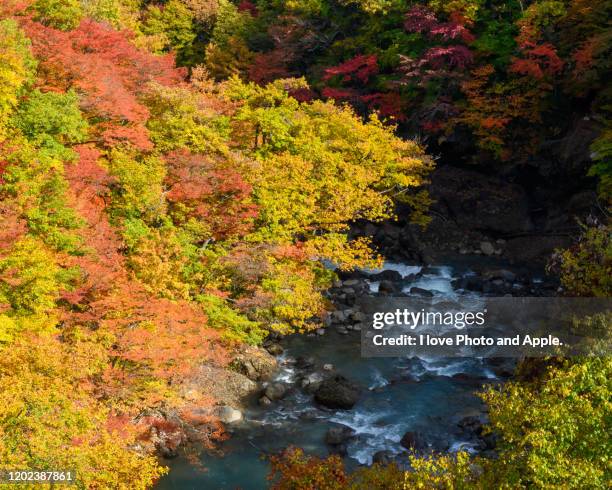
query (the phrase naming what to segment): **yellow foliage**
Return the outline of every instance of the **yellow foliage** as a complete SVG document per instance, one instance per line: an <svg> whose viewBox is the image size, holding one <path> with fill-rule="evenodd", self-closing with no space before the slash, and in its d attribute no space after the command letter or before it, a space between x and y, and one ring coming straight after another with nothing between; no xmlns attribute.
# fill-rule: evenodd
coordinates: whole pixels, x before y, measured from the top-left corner
<svg viewBox="0 0 612 490"><path fill-rule="evenodd" d="M6 137L6 126L11 114L16 106L24 86L32 81L36 66L36 62L30 52L30 42L20 29L15 21L8 19L0 21L0 142Z"/></svg>
<svg viewBox="0 0 612 490"><path fill-rule="evenodd" d="M235 37L230 37L225 47L212 42L206 46L206 66L212 76L218 80L227 78L236 75L241 75L245 73L253 61L254 54L242 39Z"/></svg>
<svg viewBox="0 0 612 490"><path fill-rule="evenodd" d="M172 234L156 230L138 244L129 259L130 266L134 270L136 275L143 283L147 290L163 297L172 298L187 298L189 294L189 287L182 276L182 267L186 265L187 260L180 245ZM193 282L197 278L191 278Z"/></svg>
<svg viewBox="0 0 612 490"><path fill-rule="evenodd" d="M164 471L152 457L140 455L127 448L134 438L110 432L104 427L109 413L94 398L86 378L101 370L103 356L97 343L78 342L72 346L64 344L54 337L41 337L27 336L10 346L2 349L0 355L0 391L3 395L0 399L0 470L20 468L34 468L44 470L68 469L76 474L78 488L101 489L111 488L124 489L147 489ZM51 488L48 486L36 486L36 488Z"/></svg>
<svg viewBox="0 0 612 490"><path fill-rule="evenodd" d="M300 103L287 95L287 89L305 86L304 80L279 80L265 87L242 83L235 77L225 85L224 94L230 100L243 102L234 118L235 136L255 160L247 176L254 189L254 195L259 208L257 230L250 236L251 241L289 244L298 239L306 243L313 257L328 259L345 268L366 265L375 259L362 243L349 244L340 234L347 231L350 222L359 219L379 221L393 217L395 201L401 200L415 205L415 218L423 223L422 213L428 202L426 194L419 190L433 164L416 142L401 140L375 116L365 123L347 106L339 107L330 102Z"/></svg>

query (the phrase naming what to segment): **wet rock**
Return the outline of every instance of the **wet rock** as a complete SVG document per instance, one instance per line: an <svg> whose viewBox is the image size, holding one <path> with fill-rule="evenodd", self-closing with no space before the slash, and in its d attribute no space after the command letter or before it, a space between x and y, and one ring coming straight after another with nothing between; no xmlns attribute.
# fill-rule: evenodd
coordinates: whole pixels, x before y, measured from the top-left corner
<svg viewBox="0 0 612 490"><path fill-rule="evenodd" d="M328 371L333 371L334 367L333 364L329 363L327 363L323 365L323 370Z"/></svg>
<svg viewBox="0 0 612 490"><path fill-rule="evenodd" d="M393 294L401 292L401 287L396 283L388 280L384 280L380 282L379 288L379 292L383 294Z"/></svg>
<svg viewBox="0 0 612 490"><path fill-rule="evenodd" d="M261 396L263 397L259 398L258 403L260 406L269 406L273 403L272 402L267 396Z"/></svg>
<svg viewBox="0 0 612 490"><path fill-rule="evenodd" d="M276 359L267 350L251 346L244 346L232 362L231 366L235 371L244 375L253 381L264 381L270 379L274 374L278 368Z"/></svg>
<svg viewBox="0 0 612 490"><path fill-rule="evenodd" d="M526 237L519 237L508 240L505 251L515 262L524 263L528 263L531 265L543 265L549 260L551 255L556 248L568 248L572 242L571 237L563 236L530 236Z"/></svg>
<svg viewBox="0 0 612 490"><path fill-rule="evenodd" d="M439 437L435 437L431 442L431 450L435 452L440 453L446 452L450 449L450 445L448 440L445 438Z"/></svg>
<svg viewBox="0 0 612 490"><path fill-rule="evenodd" d="M347 335L348 333L348 332L347 328L343 326L339 326L337 329L337 332L342 335Z"/></svg>
<svg viewBox="0 0 612 490"><path fill-rule="evenodd" d="M491 369L496 376L503 378L508 378L512 376L515 372L517 363L515 359L511 358L488 358L488 363L491 367Z"/></svg>
<svg viewBox="0 0 612 490"><path fill-rule="evenodd" d="M400 444L407 449L412 450L418 452L424 452L427 448L427 444L423 435L423 434L417 431L409 431L404 434L400 441Z"/></svg>
<svg viewBox="0 0 612 490"><path fill-rule="evenodd" d="M287 386L281 383L270 383L266 388L264 393L267 398L272 401L280 400L286 395L287 391Z"/></svg>
<svg viewBox="0 0 612 490"><path fill-rule="evenodd" d="M239 422L243 419L243 415L241 411L229 406L225 405L223 406L215 407L213 412L216 417L222 422L227 424L231 424Z"/></svg>
<svg viewBox="0 0 612 490"><path fill-rule="evenodd" d="M496 445L497 445L498 437L496 433L491 432L481 435L481 438L484 444L484 449L486 450L490 450L495 449Z"/></svg>
<svg viewBox="0 0 612 490"><path fill-rule="evenodd" d="M301 383L301 387L307 391L312 393L316 391L319 387L322 382L325 378L323 374L319 372L314 372L309 374L302 378Z"/></svg>
<svg viewBox="0 0 612 490"><path fill-rule="evenodd" d="M468 290L473 291L483 291L484 281L481 277L477 276L468 276L461 279L459 283L459 288Z"/></svg>
<svg viewBox="0 0 612 490"><path fill-rule="evenodd" d="M480 243L480 249L483 254L488 255L492 255L495 253L495 249L493 245L489 242L488 241L484 241Z"/></svg>
<svg viewBox="0 0 612 490"><path fill-rule="evenodd" d="M398 272L394 270L385 270L379 273L371 275L370 278L373 281L387 281L398 282L402 280L402 275Z"/></svg>
<svg viewBox="0 0 612 490"><path fill-rule="evenodd" d="M481 465L477 464L471 464L469 465L469 469L471 476L471 478L475 481L476 481L480 478L481 478L484 473L484 469Z"/></svg>
<svg viewBox="0 0 612 490"><path fill-rule="evenodd" d="M181 420L175 413L156 410L146 411L141 414L150 425L148 431L148 440L146 444L148 446L152 445L159 455L167 459L171 459L178 456L178 449L183 443L187 441L187 435L183 424Z"/></svg>
<svg viewBox="0 0 612 490"><path fill-rule="evenodd" d="M468 384L473 384L476 386L481 384L486 381L486 378L466 373L457 373L451 376L451 380L457 381Z"/></svg>
<svg viewBox="0 0 612 490"><path fill-rule="evenodd" d="M325 329L323 328L320 328L316 329L315 333L320 336L324 335L325 333Z"/></svg>
<svg viewBox="0 0 612 490"><path fill-rule="evenodd" d="M305 357L301 356L296 358L295 366L297 369L304 370L313 369L315 365L315 359L312 357Z"/></svg>
<svg viewBox="0 0 612 490"><path fill-rule="evenodd" d="M516 275L514 272L504 269L497 269L493 270L490 270L483 273L483 277L488 280L500 279L508 282L512 282L516 280Z"/></svg>
<svg viewBox="0 0 612 490"><path fill-rule="evenodd" d="M271 343L267 345L266 344L265 348L270 354L276 356L281 355L284 351L283 347L280 344L276 343Z"/></svg>
<svg viewBox="0 0 612 490"><path fill-rule="evenodd" d="M339 445L345 443L354 437L356 431L347 426L343 425L338 426L329 428L325 436L325 440L326 444L331 445Z"/></svg>
<svg viewBox="0 0 612 490"><path fill-rule="evenodd" d="M479 417L475 416L466 416L460 420L457 424L462 431L467 434L473 434L480 435L483 430L483 423Z"/></svg>
<svg viewBox="0 0 612 490"><path fill-rule="evenodd" d="M431 291L418 287L411 287L410 289L410 293L411 295L415 295L423 297L433 297L434 295Z"/></svg>
<svg viewBox="0 0 612 490"><path fill-rule="evenodd" d="M427 274L430 275L436 275L438 274L438 270L436 267L426 266L421 269L420 274L423 275Z"/></svg>
<svg viewBox="0 0 612 490"><path fill-rule="evenodd" d="M334 323L340 323L344 322L346 318L345 314L343 310L337 310L331 313L333 314L331 315L333 324Z"/></svg>
<svg viewBox="0 0 612 490"><path fill-rule="evenodd" d="M337 375L323 381L315 393L315 399L317 403L331 409L351 409L358 400L360 393L358 386L341 375Z"/></svg>
<svg viewBox="0 0 612 490"><path fill-rule="evenodd" d="M364 322L366 318L366 316L363 312L359 311L355 311L351 314L350 318L353 322L357 323Z"/></svg>
<svg viewBox="0 0 612 490"><path fill-rule="evenodd" d="M394 462L394 457L395 457L394 453L388 450L383 450L376 452L373 456L372 462L375 464L388 465Z"/></svg>
<svg viewBox="0 0 612 490"><path fill-rule="evenodd" d="M178 452L177 448L175 448L169 447L163 444L162 444L157 447L159 453L163 458L168 459L173 459L177 457L178 456Z"/></svg>

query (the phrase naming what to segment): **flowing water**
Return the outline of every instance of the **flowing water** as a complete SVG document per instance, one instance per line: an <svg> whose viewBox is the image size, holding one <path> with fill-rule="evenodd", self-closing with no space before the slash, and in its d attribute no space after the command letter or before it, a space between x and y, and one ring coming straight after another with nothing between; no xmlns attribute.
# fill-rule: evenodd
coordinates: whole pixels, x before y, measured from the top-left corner
<svg viewBox="0 0 612 490"><path fill-rule="evenodd" d="M352 410L327 410L313 405L312 396L294 388L284 399L265 409L255 406L245 412L245 423L234 428L232 438L221 445L222 454L202 453L202 467L195 465L183 456L164 463L170 466L170 473L159 482L156 489L267 489L268 464L265 457L290 445L302 447L307 453L325 456L329 452L324 440L326 431L337 423L352 427L357 436L348 443L346 462L349 468L371 463L375 453L384 449L396 454L406 450L398 443L406 431L417 430L428 435L429 440L440 441L439 448L452 451L473 449L468 441L462 440L456 424L462 417L482 413L483 407L474 392L482 382L496 378L481 360L461 358L451 359L362 358L360 354L360 334L339 335L332 326L324 336L294 336L284 340L285 353L280 359L281 368L276 380L291 384L297 380L298 373L294 360L300 356L314 358L317 365L332 364L335 371L362 386L364 392ZM437 267L429 270L404 289L416 286L434 292L434 301L451 299L462 303L479 301L474 294L459 295L451 286L451 281L458 272L450 267ZM403 277L419 272L421 267L387 263L384 268L398 271ZM379 283L370 282L370 290L376 294ZM475 383L466 380L481 380Z"/></svg>

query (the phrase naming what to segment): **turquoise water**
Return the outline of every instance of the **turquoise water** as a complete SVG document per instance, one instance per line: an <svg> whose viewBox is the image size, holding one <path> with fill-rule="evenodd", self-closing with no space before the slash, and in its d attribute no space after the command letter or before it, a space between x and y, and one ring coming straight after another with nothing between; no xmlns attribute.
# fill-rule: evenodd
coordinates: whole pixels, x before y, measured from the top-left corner
<svg viewBox="0 0 612 490"><path fill-rule="evenodd" d="M456 423L465 416L480 413L483 406L473 392L493 374L477 359L442 359L428 362L423 360L390 358L365 359L360 356L360 335L355 331L344 337L332 331L321 337L295 336L285 340L285 353L280 360L282 368L277 379L289 383L296 380L294 361L299 356L312 357L319 366L331 362L337 372L358 383L365 389L354 409L346 411L321 409L312 403L312 396L295 389L284 399L266 410L254 407L247 411L244 423L234 428L232 438L220 446L221 454L203 452L200 458L203 469L195 466L184 455L166 462L171 472L158 483L157 490L180 489L264 489L268 487L267 476L269 469L266 456L290 445L302 447L308 453L323 456L329 454L324 439L326 431L335 424L343 424L355 429L356 437L348 446L346 461L348 468L370 463L376 451L387 450L397 453L404 451L399 442L405 431L418 430L427 434L430 440L440 440L440 448L454 451L463 448L470 450L469 444L456 436ZM456 294L449 285L454 275L452 269L444 267L418 281L419 287L435 290L437 296L456 299ZM475 381L452 378L459 373L471 375ZM406 274L414 272L414 267L405 267ZM393 264L387 268L402 269L399 265Z"/></svg>

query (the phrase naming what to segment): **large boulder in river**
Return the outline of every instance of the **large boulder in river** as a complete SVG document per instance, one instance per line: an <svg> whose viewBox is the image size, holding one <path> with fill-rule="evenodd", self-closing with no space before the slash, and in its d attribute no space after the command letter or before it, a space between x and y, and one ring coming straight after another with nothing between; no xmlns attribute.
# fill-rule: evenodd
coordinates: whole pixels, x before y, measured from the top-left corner
<svg viewBox="0 0 612 490"><path fill-rule="evenodd" d="M424 297L428 297L429 298L434 296L434 295L431 291L418 287L411 287L410 290L410 294L413 295Z"/></svg>
<svg viewBox="0 0 612 490"><path fill-rule="evenodd" d="M306 391L312 393L318 389L325 378L324 374L319 372L313 372L304 376L301 380L301 387Z"/></svg>
<svg viewBox="0 0 612 490"><path fill-rule="evenodd" d="M379 289L378 289L381 294L395 294L400 293L402 288L400 284L387 280L382 280L379 285Z"/></svg>
<svg viewBox="0 0 612 490"><path fill-rule="evenodd" d="M410 450L417 452L424 452L427 448L427 444L423 435L423 434L417 431L409 431L404 434L399 443L404 447Z"/></svg>
<svg viewBox="0 0 612 490"><path fill-rule="evenodd" d="M360 394L360 390L358 386L341 375L337 375L323 381L315 393L315 401L325 407L333 409L350 409L354 406L358 399Z"/></svg>
<svg viewBox="0 0 612 490"><path fill-rule="evenodd" d="M339 426L330 428L327 432L325 437L325 441L329 448L330 453L342 456L347 456L348 442L355 436L355 431L348 426L340 425Z"/></svg>
<svg viewBox="0 0 612 490"><path fill-rule="evenodd" d="M402 275L398 271L392 270L387 269L375 274L372 274L368 279L375 281L381 281L383 280L397 282L402 280Z"/></svg>

